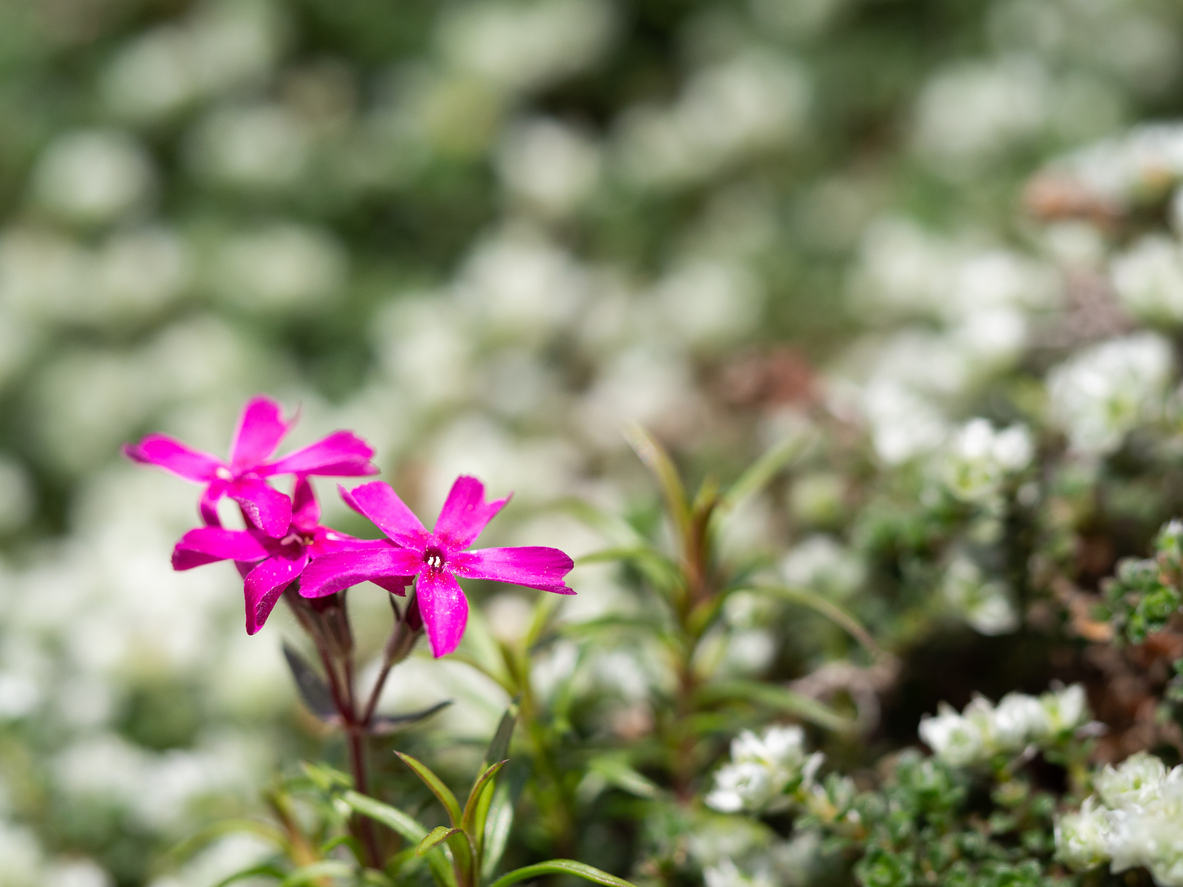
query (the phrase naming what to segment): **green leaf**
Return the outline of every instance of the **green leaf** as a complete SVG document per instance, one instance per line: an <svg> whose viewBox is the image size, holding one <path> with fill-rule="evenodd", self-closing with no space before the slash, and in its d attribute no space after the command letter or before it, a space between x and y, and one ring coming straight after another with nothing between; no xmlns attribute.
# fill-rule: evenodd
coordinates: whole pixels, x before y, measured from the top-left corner
<svg viewBox="0 0 1183 887"><path fill-rule="evenodd" d="M409 842L417 845L428 834L428 830L415 819L401 810L351 790L343 793L342 799L351 809L384 825L397 833ZM436 882L446 887L456 887L456 881L454 872L442 853L432 851L425 856Z"/></svg>
<svg viewBox="0 0 1183 887"><path fill-rule="evenodd" d="M378 715L374 717L369 730L372 735L387 735L395 732L403 727L423 720L437 713L452 704L452 700L444 700L427 708L418 711L396 715Z"/></svg>
<svg viewBox="0 0 1183 887"><path fill-rule="evenodd" d="M395 753L427 786L445 808L452 826L458 827L460 823L462 814L458 801L452 791L424 764L413 757L404 753L396 751Z"/></svg>
<svg viewBox="0 0 1183 887"><path fill-rule="evenodd" d="M324 792L329 792L335 789L344 788L353 788L352 778L340 771L326 765L304 761L299 765L307 778L319 789Z"/></svg>
<svg viewBox="0 0 1183 887"><path fill-rule="evenodd" d="M635 887L630 882L583 863L572 860L557 859L517 869L494 881L489 887L506 887L517 882L549 874L570 875L610 887Z"/></svg>
<svg viewBox="0 0 1183 887"><path fill-rule="evenodd" d="M878 645L865 628L852 616L840 607L820 595L806 589L786 586L754 586L749 589L756 593L766 594L791 603L795 603L809 608L832 621L845 630L873 656L878 658L884 655L884 651Z"/></svg>
<svg viewBox="0 0 1183 887"><path fill-rule="evenodd" d="M814 435L807 431L801 431L769 449L735 481L723 496L718 509L725 513L733 510L745 500L759 492L789 463L804 452L815 439Z"/></svg>
<svg viewBox="0 0 1183 887"><path fill-rule="evenodd" d="M482 762L482 768L488 768L493 762L502 761L507 758L519 710L518 700L515 698L503 714Z"/></svg>
<svg viewBox="0 0 1183 887"><path fill-rule="evenodd" d="M502 760L484 769L470 792L462 815L461 826L468 834L479 834L483 832L483 822L477 822L476 817L478 816L482 791L488 790L488 794L492 793L493 786L491 782L508 762L507 760Z"/></svg>
<svg viewBox="0 0 1183 887"><path fill-rule="evenodd" d="M415 850L416 856L423 856L438 845L452 836L459 835L463 836L463 832L458 829L445 826L439 826L434 829L420 841Z"/></svg>
<svg viewBox="0 0 1183 887"><path fill-rule="evenodd" d="M324 877L350 877L356 873L356 867L338 860L323 860L300 868L290 874L281 882L284 887L298 887L302 885L321 882Z"/></svg>
<svg viewBox="0 0 1183 887"><path fill-rule="evenodd" d="M508 782L504 781L497 785L485 818L485 824L481 842L481 878L489 879L499 863L506 848L514 816L514 805Z"/></svg>
<svg viewBox="0 0 1183 887"><path fill-rule="evenodd" d="M227 834L240 833L253 834L273 844L278 848L287 847L287 838L283 831L268 822L243 818L224 820L206 827L176 845L168 851L168 855L177 860L185 860L214 840Z"/></svg>
<svg viewBox="0 0 1183 887"><path fill-rule="evenodd" d="M854 721L842 716L825 705L781 686L753 681L733 680L712 682L699 688L695 695L699 704L708 704L735 701L747 702L794 715L818 726L838 732L848 732L854 725Z"/></svg>
<svg viewBox="0 0 1183 887"><path fill-rule="evenodd" d="M408 841L416 844L427 835L427 829L415 819L401 810L354 791L348 791L342 794L342 799L351 809L388 827Z"/></svg>
<svg viewBox="0 0 1183 887"><path fill-rule="evenodd" d="M617 546L624 547L631 547L644 544L643 538L629 523L616 515L602 511L583 499L571 498L560 501L559 506L574 517L599 532Z"/></svg>
<svg viewBox="0 0 1183 887"><path fill-rule="evenodd" d="M639 425L631 425L625 432L626 439L642 461L656 477L662 490L669 514L674 523L680 542L684 543L690 536L690 525L691 517L685 489L675 466L664 448Z"/></svg>
<svg viewBox="0 0 1183 887"><path fill-rule="evenodd" d="M659 797L664 793L660 787L618 757L605 755L594 759L590 762L589 770L601 776L608 784L635 796L648 799Z"/></svg>
<svg viewBox="0 0 1183 887"><path fill-rule="evenodd" d="M563 601L564 595L546 594L539 597L535 605L530 626L524 638L524 645L526 649L532 648L547 628L554 614Z"/></svg>
<svg viewBox="0 0 1183 887"><path fill-rule="evenodd" d="M315 717L326 723L339 723L340 716L330 690L325 681L305 659L292 647L284 642L283 653L296 684L300 696L306 707Z"/></svg>
<svg viewBox="0 0 1183 887"><path fill-rule="evenodd" d="M275 865L259 865L235 873L216 883L213 887L228 887L236 882L256 877L267 876L280 880L284 878L286 873Z"/></svg>

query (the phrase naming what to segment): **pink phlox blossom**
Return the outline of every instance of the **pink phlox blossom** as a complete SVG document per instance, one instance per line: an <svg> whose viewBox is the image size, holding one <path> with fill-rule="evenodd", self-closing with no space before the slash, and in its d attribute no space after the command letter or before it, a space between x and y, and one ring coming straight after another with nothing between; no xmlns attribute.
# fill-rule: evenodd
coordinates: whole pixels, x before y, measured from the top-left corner
<svg viewBox="0 0 1183 887"><path fill-rule="evenodd" d="M544 547L520 547L467 550L488 523L509 500L484 501L484 485L474 477L460 476L453 485L433 530L429 532L387 483L372 482L341 493L347 503L378 526L399 547L347 551L325 555L308 566L301 581L300 593L306 597L320 597L376 577L417 577L416 600L434 656L439 657L453 652L463 635L468 615L468 602L455 577L492 580L563 594L575 594L563 581L574 562L559 549Z"/></svg>
<svg viewBox="0 0 1183 887"><path fill-rule="evenodd" d="M229 461L192 448L166 435L152 433L136 445L124 445L124 453L135 461L159 466L183 478L206 485L200 503L201 516L208 526L218 527L217 502L225 495L239 503L247 520L276 539L285 536L292 521L292 505L290 499L269 485L264 478L285 474L347 477L377 474L378 470L371 462L373 449L349 431L340 431L279 459L271 458L295 420L284 421L279 403L260 395L249 401L242 413L231 447Z"/></svg>
<svg viewBox="0 0 1183 887"><path fill-rule="evenodd" d="M173 549L172 563L175 570L186 570L217 561L233 560L243 574L247 633L252 635L261 629L283 591L305 571L309 564L329 554L355 550L377 550L394 548L388 540L362 540L320 525L320 509L308 480L301 476L295 486L291 521L287 533L278 539L252 527L242 530L231 530L216 526L201 527L187 532ZM377 577L375 581L384 588L401 595L410 578Z"/></svg>

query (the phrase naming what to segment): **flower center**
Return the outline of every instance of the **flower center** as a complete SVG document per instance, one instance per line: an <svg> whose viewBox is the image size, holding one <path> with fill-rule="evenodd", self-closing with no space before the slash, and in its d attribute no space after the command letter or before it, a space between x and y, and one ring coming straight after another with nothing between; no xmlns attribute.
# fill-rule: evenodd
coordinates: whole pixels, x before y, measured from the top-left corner
<svg viewBox="0 0 1183 887"><path fill-rule="evenodd" d="M233 475L229 468L224 467L218 467L215 472L216 477L222 480L227 481L233 479Z"/></svg>
<svg viewBox="0 0 1183 887"><path fill-rule="evenodd" d="M438 570L443 568L445 561L443 553L437 548L430 548L425 551L424 557L424 561L429 568Z"/></svg>

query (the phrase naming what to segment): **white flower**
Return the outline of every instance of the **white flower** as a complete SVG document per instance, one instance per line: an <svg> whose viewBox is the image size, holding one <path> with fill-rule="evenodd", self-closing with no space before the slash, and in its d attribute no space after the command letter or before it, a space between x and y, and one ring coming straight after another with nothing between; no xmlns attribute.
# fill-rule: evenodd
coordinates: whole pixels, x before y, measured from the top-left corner
<svg viewBox="0 0 1183 887"><path fill-rule="evenodd" d="M348 276L349 261L346 251L329 231L290 223L282 223L229 239L217 253L213 270L215 287L225 301L259 313L287 311L329 299L343 287Z"/></svg>
<svg viewBox="0 0 1183 887"><path fill-rule="evenodd" d="M1053 734L1071 730L1082 725L1090 715L1085 690L1081 684L1074 684L1056 691L1042 694L1040 700L1049 722L1050 730Z"/></svg>
<svg viewBox="0 0 1183 887"><path fill-rule="evenodd" d="M1144 332L1098 344L1079 353L1050 372L1047 383L1051 414L1065 429L1073 449L1085 455L1105 455L1119 448L1126 434L1141 422L1152 421L1161 415L1165 392L1172 373L1171 346L1165 339L1153 333Z"/></svg>
<svg viewBox="0 0 1183 887"><path fill-rule="evenodd" d="M1031 137L1046 125L1051 108L1051 83L1042 65L1037 59L1014 57L991 62L961 62L937 73L923 88L918 103L915 140L918 148L936 162L941 170L953 173L970 169L974 163L993 158L1006 149Z"/></svg>
<svg viewBox="0 0 1183 887"><path fill-rule="evenodd" d="M759 811L787 804L788 800L783 794L785 783L778 778L780 774L776 769L761 762L749 762L727 764L715 773L714 789L704 798L707 805L722 812L737 812L746 809Z"/></svg>
<svg viewBox="0 0 1183 887"><path fill-rule="evenodd" d="M994 712L993 721L993 736L998 748L1007 751L1018 751L1025 747L1029 742L1043 738L1051 734L1051 722L1044 707L1037 698L1019 693L1010 693L1003 697Z"/></svg>
<svg viewBox="0 0 1183 887"><path fill-rule="evenodd" d="M1156 797L1167 774L1166 768L1160 759L1144 752L1138 752L1127 759L1117 767L1106 765L1094 778L1095 791L1108 806L1116 808L1135 804L1142 805Z"/></svg>
<svg viewBox="0 0 1183 887"><path fill-rule="evenodd" d="M147 151L134 139L121 131L95 131L69 133L60 137L49 146L36 167L33 178L34 190L44 205L68 219L88 224L108 222L144 206L155 186L155 172Z"/></svg>
<svg viewBox="0 0 1183 887"><path fill-rule="evenodd" d="M865 567L860 558L831 536L818 534L806 538L789 551L781 562L781 573L791 585L809 589L839 599L848 596L862 584L865 576Z"/></svg>
<svg viewBox="0 0 1183 887"><path fill-rule="evenodd" d="M920 738L930 747L938 758L953 766L967 766L984 759L986 750L985 738L978 725L960 715L943 701L938 708L938 715L922 717L919 727Z"/></svg>
<svg viewBox="0 0 1183 887"><path fill-rule="evenodd" d="M1088 798L1078 813L1065 815L1055 825L1055 838L1058 857L1070 867L1076 869L1088 869L1109 859L1109 839L1112 826L1109 811L1097 806L1095 798Z"/></svg>
<svg viewBox="0 0 1183 887"><path fill-rule="evenodd" d="M452 66L506 92L528 91L557 81L586 68L597 59L612 33L614 16L611 5L601 0L549 0L525 4L495 0L461 5L444 17L440 31L440 41L444 56Z"/></svg>
<svg viewBox="0 0 1183 887"><path fill-rule="evenodd" d="M551 119L539 119L521 123L510 129L502 140L497 157L500 176L511 191L552 214L562 214L574 208L592 192L600 176L602 162L598 146L587 136L572 127Z"/></svg>
<svg viewBox="0 0 1183 887"><path fill-rule="evenodd" d="M1142 238L1130 250L1114 259L1112 267L1112 276L1114 288L1123 305L1136 317L1153 322L1180 323L1183 319L1183 250L1177 240L1158 234Z"/></svg>
<svg viewBox="0 0 1183 887"><path fill-rule="evenodd" d="M957 556L950 564L945 574L941 589L946 600L968 624L981 634L992 636L1015 631L1019 624L1019 618L1010 599L1010 590L1005 582L986 578L976 563L966 556Z"/></svg>
<svg viewBox="0 0 1183 887"><path fill-rule="evenodd" d="M724 812L737 812L741 810L760 811L782 809L791 803L790 793L800 785L812 782L824 757L819 753L805 754L803 729L796 726L774 726L759 735L746 730L733 740L731 748L731 761L716 772L714 787L705 798L707 805Z"/></svg>
<svg viewBox="0 0 1183 887"><path fill-rule="evenodd" d="M987 419L978 418L970 421L957 432L939 463L939 476L945 489L956 498L970 502L987 500L996 495L1000 485L1007 474L1021 471L1029 465L1033 455L1033 445L1026 426L1016 424L1002 431L995 431Z"/></svg>

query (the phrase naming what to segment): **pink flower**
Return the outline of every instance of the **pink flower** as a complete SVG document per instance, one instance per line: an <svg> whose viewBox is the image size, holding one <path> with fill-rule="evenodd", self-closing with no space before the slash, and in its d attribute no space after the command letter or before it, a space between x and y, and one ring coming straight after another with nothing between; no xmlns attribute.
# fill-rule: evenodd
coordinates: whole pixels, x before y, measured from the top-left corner
<svg viewBox="0 0 1183 887"><path fill-rule="evenodd" d="M558 549L543 547L496 548L467 551L490 520L505 505L509 498L485 503L483 484L474 477L460 476L453 485L433 530L429 533L388 484L375 481L341 493L348 504L376 524L397 546L327 554L306 567L299 592L306 597L324 596L369 579L417 576L417 602L433 653L437 658L454 651L465 631L469 604L455 577L500 581L567 595L575 593L564 584L564 576L574 567L571 558Z"/></svg>
<svg viewBox="0 0 1183 887"><path fill-rule="evenodd" d="M175 546L171 561L175 570L186 570L217 561L234 560L244 575L247 634L253 635L262 627L285 588L300 577L310 563L329 554L354 550L378 550L394 548L387 540L361 540L319 525L320 509L308 481L301 477L296 484L292 516L288 532L281 538L275 538L253 528L243 531L228 530L215 525L191 530ZM399 579L379 577L376 582L388 590L400 594L410 578Z"/></svg>
<svg viewBox="0 0 1183 887"><path fill-rule="evenodd" d="M272 488L264 479L271 476L283 474L335 476L362 476L376 474L378 469L371 464L373 449L350 432L340 431L278 460L269 461L292 424L283 419L280 406L273 400L260 396L249 401L243 412L231 446L230 462L191 448L165 435L150 434L137 445L125 445L124 453L135 461L159 466L189 480L207 484L199 506L206 525L220 527L216 507L221 496L228 496L240 505L248 520L270 536L277 538L285 536L292 521L292 504L288 497Z"/></svg>

